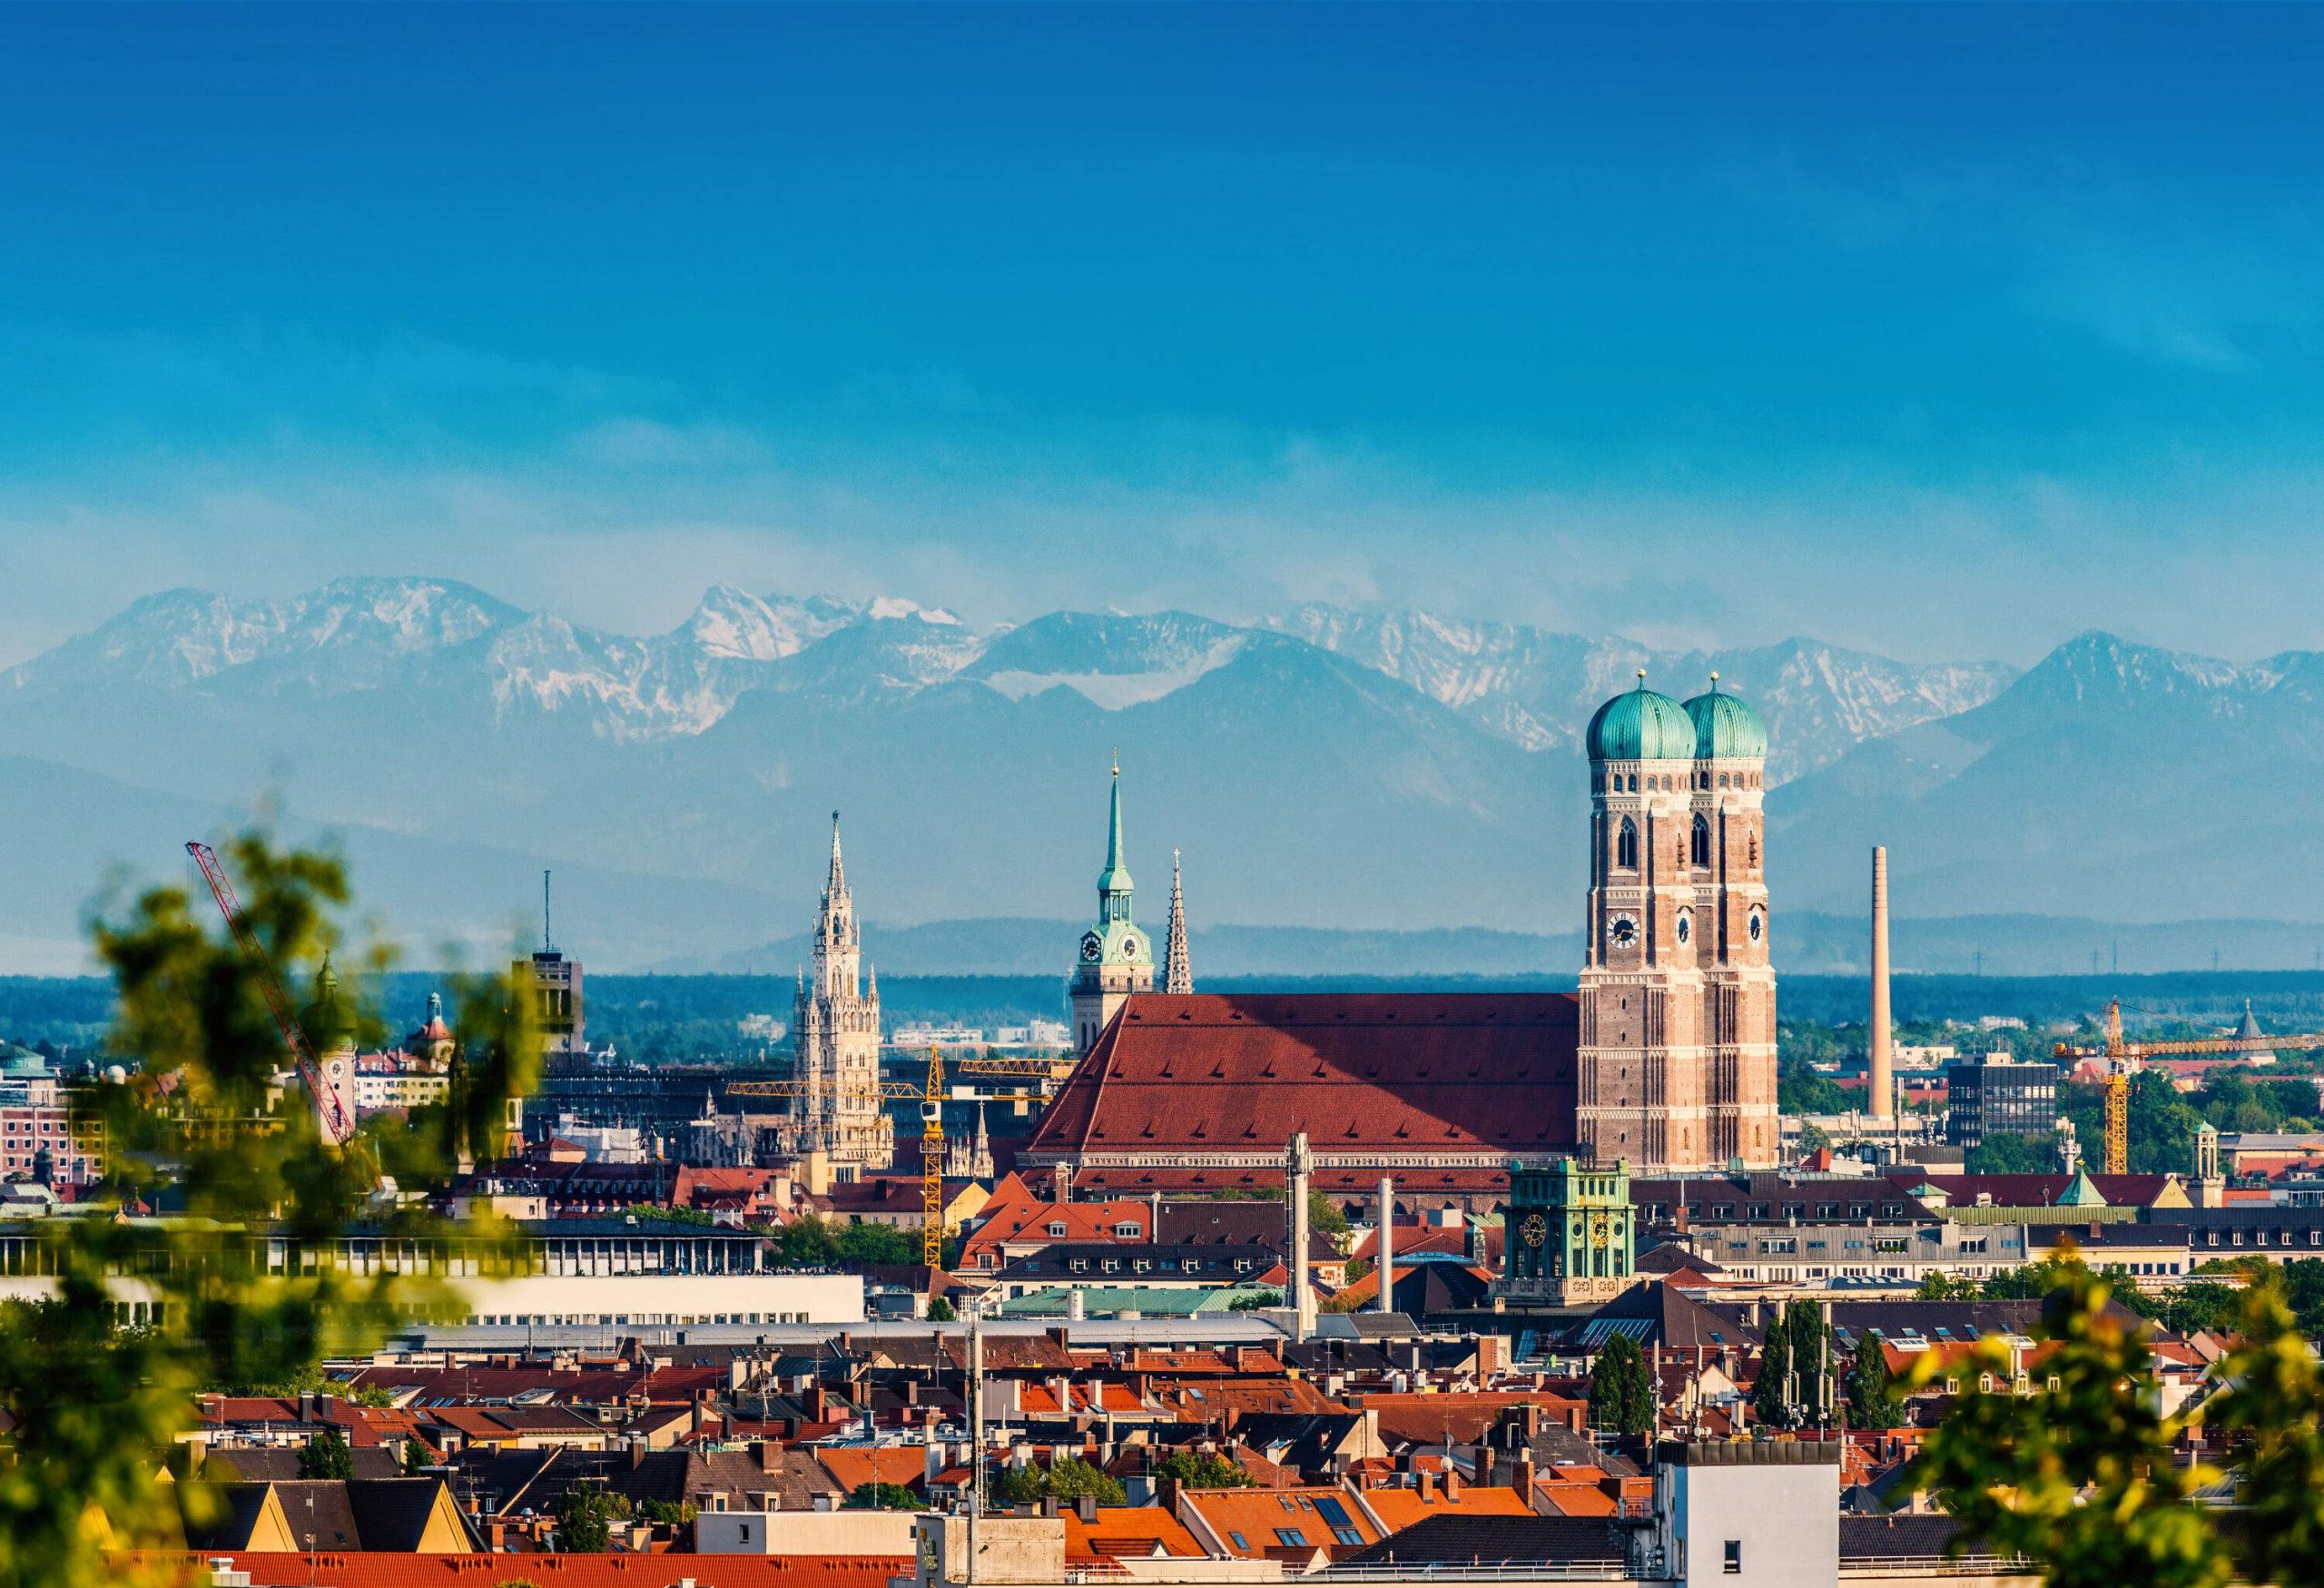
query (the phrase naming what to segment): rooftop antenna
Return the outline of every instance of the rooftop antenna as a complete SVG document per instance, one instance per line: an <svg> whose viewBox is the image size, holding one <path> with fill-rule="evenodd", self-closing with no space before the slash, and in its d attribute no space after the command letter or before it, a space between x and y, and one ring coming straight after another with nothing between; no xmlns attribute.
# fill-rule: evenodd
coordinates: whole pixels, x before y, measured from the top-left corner
<svg viewBox="0 0 2324 1588"><path fill-rule="evenodd" d="M543 952L554 952L550 926L550 871L545 869L543 873Z"/></svg>

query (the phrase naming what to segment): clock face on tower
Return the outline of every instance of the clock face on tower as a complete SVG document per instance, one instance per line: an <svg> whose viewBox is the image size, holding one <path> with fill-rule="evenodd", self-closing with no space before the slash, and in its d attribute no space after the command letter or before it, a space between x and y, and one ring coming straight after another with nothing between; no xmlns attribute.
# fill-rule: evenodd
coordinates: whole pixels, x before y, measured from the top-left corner
<svg viewBox="0 0 2324 1588"><path fill-rule="evenodd" d="M1088 962L1096 962L1102 952L1102 941L1096 932L1086 933L1081 941L1080 952L1083 960Z"/></svg>
<svg viewBox="0 0 2324 1588"><path fill-rule="evenodd" d="M1638 942L1639 932L1637 922L1630 916L1624 914L1616 916L1610 925L1610 933L1612 942L1618 946L1628 948Z"/></svg>
<svg viewBox="0 0 2324 1588"><path fill-rule="evenodd" d="M1538 1248L1544 1243L1548 1231L1548 1226L1542 1215L1536 1213L1525 1218L1520 1228L1520 1232L1527 1246Z"/></svg>
<svg viewBox="0 0 2324 1588"><path fill-rule="evenodd" d="M1134 960L1139 956L1139 941L1133 936L1125 936L1123 942L1124 958Z"/></svg>

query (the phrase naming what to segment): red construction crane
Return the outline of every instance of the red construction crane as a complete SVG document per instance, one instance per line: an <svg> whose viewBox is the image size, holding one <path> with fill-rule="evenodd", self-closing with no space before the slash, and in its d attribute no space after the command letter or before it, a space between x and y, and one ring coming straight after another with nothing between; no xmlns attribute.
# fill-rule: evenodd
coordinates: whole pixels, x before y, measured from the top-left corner
<svg viewBox="0 0 2324 1588"><path fill-rule="evenodd" d="M208 844L190 841L184 847L201 869L236 941L260 971L260 986L300 1076L313 1100L321 1133L330 1146L343 1146L355 1134L355 1125L336 1091L325 1083L314 1055L261 943L250 925L221 863Z"/></svg>

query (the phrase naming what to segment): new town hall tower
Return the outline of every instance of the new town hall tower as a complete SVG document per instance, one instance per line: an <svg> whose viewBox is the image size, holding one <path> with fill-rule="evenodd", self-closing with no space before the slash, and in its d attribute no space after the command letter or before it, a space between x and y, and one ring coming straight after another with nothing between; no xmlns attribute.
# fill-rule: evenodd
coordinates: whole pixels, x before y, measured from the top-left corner
<svg viewBox="0 0 2324 1588"><path fill-rule="evenodd" d="M1774 1165L1778 1156L1774 974L1769 963L1762 804L1767 735L1756 714L1738 697L1712 688L1682 705L1644 686L1609 700L1590 721L1586 736L1591 786L1591 857L1578 1058L1577 1138L1582 1159L1603 1166L1626 1159L1635 1174Z"/></svg>
<svg viewBox="0 0 2324 1588"><path fill-rule="evenodd" d="M836 1163L882 1170L894 1161L894 1130L879 1100L881 1011L875 974L865 986L862 971L862 939L843 872L836 812L834 815L828 877L813 933L812 984L803 973L795 997L793 1021L795 1095L783 1144L793 1154L822 1149Z"/></svg>

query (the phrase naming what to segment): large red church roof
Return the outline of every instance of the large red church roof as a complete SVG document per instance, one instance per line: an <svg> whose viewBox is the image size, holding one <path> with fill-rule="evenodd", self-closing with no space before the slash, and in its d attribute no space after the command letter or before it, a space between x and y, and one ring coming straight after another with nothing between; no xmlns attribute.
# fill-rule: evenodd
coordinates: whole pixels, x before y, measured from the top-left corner
<svg viewBox="0 0 2324 1588"><path fill-rule="evenodd" d="M1293 1132L1304 1129L1319 1157L1377 1154L1383 1161L1466 1157L1478 1163L1507 1155L1570 1150L1574 1140L1579 1001L1572 994L1138 994L1129 999L1046 1111L1020 1157L1031 1162L1135 1158L1166 1163L1209 1155L1282 1154Z"/></svg>

